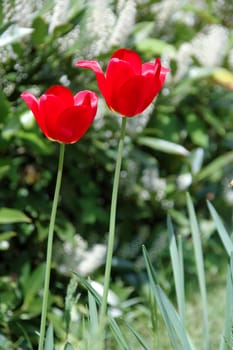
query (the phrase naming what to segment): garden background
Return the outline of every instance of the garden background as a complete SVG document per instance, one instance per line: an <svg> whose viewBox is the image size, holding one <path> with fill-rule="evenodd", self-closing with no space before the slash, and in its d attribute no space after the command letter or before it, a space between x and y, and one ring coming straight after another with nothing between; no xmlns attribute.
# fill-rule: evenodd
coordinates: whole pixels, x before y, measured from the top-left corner
<svg viewBox="0 0 233 350"><path fill-rule="evenodd" d="M147 328L149 309L147 301L147 282L142 247L144 243L158 273L161 286L172 299L175 293L169 252L166 219L168 213L173 221L176 233L183 238L188 323L195 342L200 347L202 330L199 325L200 301L186 205L186 191L190 193L195 206L201 233L209 298L211 344L214 350L219 342L223 321L227 257L206 204L206 199L213 203L228 229L232 233L232 213L233 191L229 184L233 176L233 0L166 0L160 1L138 0L92 0L39 0L0 0L0 235L0 350L33 349L38 339L35 331L39 329L47 232L53 195L59 145L46 139L37 126L32 115L20 98L22 91L29 90L38 96L53 84L63 84L75 92L86 88L98 91L93 72L79 69L73 64L80 59L96 59L104 67L113 51L120 47L131 48L138 52L145 62L160 56L163 64L171 69L164 88L154 103L141 115L128 120L119 193L116 240L112 273L112 315L132 321L138 331L148 337ZM75 145L67 146L60 203L57 218L49 313L49 318L53 323L58 346L64 341L65 333L64 315L67 310L67 287L74 288L70 305L72 321L70 333L76 342L81 333L82 319L86 314L86 290L80 285L69 284L73 270L101 284L103 279L112 183L116 156L120 117L109 111L100 96L97 118L85 137ZM168 349L170 345L160 317L158 317L158 328L161 335L157 349ZM109 339L112 350L116 346Z"/></svg>

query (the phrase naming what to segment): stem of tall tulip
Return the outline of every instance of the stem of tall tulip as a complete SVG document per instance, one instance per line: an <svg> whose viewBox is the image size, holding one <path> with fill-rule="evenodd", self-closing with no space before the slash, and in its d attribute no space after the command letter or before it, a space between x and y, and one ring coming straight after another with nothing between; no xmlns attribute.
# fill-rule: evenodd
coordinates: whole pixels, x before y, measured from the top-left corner
<svg viewBox="0 0 233 350"><path fill-rule="evenodd" d="M47 249L46 266L45 271L44 290L42 308L40 330L39 345L38 350L43 350L44 348L45 333L46 325L47 311L48 303L49 289L51 269L52 255L53 240L56 215L61 185L62 176L64 159L65 144L60 143L60 149L58 166L57 177L54 196L50 220L48 236Z"/></svg>
<svg viewBox="0 0 233 350"><path fill-rule="evenodd" d="M100 313L100 323L104 321L107 311L107 301L109 289L110 281L111 270L113 251L114 245L115 229L116 215L117 199L119 183L121 165L124 141L126 126L126 117L122 117L122 121L120 137L116 164L114 178L112 194L111 207L110 213L109 232L108 241L107 254L105 270L104 283L104 289L103 296Z"/></svg>

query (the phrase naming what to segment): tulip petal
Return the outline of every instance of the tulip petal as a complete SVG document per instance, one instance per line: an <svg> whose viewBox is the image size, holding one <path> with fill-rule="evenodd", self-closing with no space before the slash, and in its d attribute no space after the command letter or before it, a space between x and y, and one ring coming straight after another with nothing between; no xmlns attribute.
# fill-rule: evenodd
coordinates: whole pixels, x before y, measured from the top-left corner
<svg viewBox="0 0 233 350"><path fill-rule="evenodd" d="M45 95L53 95L60 99L60 103L63 104L64 104L64 108L66 108L71 106L74 104L74 100L72 92L67 88L61 85L52 85L45 93Z"/></svg>
<svg viewBox="0 0 233 350"><path fill-rule="evenodd" d="M39 109L41 117L41 118L44 122L46 130L46 136L51 139L59 141L57 130L57 121L59 116L64 110L64 105L58 97L53 95L44 95L46 94L42 95L40 99Z"/></svg>
<svg viewBox="0 0 233 350"><path fill-rule="evenodd" d="M85 90L78 92L74 97L74 104L77 106L82 105L86 105L92 108L97 108L98 97L97 94L91 91L87 90Z"/></svg>
<svg viewBox="0 0 233 350"><path fill-rule="evenodd" d="M161 68L160 75L160 79L159 77L161 85L163 85L165 81L167 73L171 72L169 71L171 70L167 68L162 66Z"/></svg>
<svg viewBox="0 0 233 350"><path fill-rule="evenodd" d="M57 136L59 141L65 143L73 143L78 141L86 132L92 123L96 114L97 104L95 108L90 108L90 105L81 105L77 106L73 106L63 111L61 115L58 117L56 129L57 131Z"/></svg>
<svg viewBox="0 0 233 350"><path fill-rule="evenodd" d="M135 52L131 50L123 48L122 48L118 50L114 52L114 53L112 56L110 62L113 58L117 58L122 61L128 62L133 70L135 74L141 74L142 64L142 62L140 56Z"/></svg>
<svg viewBox="0 0 233 350"><path fill-rule="evenodd" d="M105 76L98 62L93 60L81 60L75 63L76 66L83 68L91 69L95 73L98 85L101 92L105 97L106 91L106 81Z"/></svg>
<svg viewBox="0 0 233 350"><path fill-rule="evenodd" d="M121 89L121 93L113 97L111 101L113 109L117 111L123 115L127 117L131 117L136 115L142 113L144 109L148 107L153 100L161 89L162 85L159 79L155 80L153 76L149 78L142 76L135 76L124 84Z"/></svg>
<svg viewBox="0 0 233 350"><path fill-rule="evenodd" d="M112 58L109 62L106 73L106 86L107 94L102 96L104 96L106 100L106 101L110 108L112 107L112 100L116 98L120 93L121 95L121 89L124 84L135 76L135 74L131 66L128 62L119 60L118 58Z"/></svg>
<svg viewBox="0 0 233 350"><path fill-rule="evenodd" d="M31 93L26 91L21 94L21 97L26 103L31 110L39 126L45 135L47 136L47 131L46 126L44 122L44 120L41 116L39 109L39 102L37 98L32 94Z"/></svg>

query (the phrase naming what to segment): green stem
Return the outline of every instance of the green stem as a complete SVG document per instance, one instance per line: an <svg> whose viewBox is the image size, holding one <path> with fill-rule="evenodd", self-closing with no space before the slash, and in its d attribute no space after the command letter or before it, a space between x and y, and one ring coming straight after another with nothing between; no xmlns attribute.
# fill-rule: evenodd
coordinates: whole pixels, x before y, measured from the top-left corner
<svg viewBox="0 0 233 350"><path fill-rule="evenodd" d="M117 158L113 185L111 205L110 215L109 232L108 243L106 263L105 269L104 286L104 290L102 303L100 313L100 321L104 322L103 321L106 316L107 308L107 301L109 289L110 281L111 270L113 251L114 245L115 229L116 215L117 199L120 173L122 158L123 149L124 141L126 126L126 117L122 117L122 121L120 138L119 142Z"/></svg>
<svg viewBox="0 0 233 350"><path fill-rule="evenodd" d="M48 303L49 289L51 269L52 255L53 240L56 215L58 203L61 184L63 167L64 160L65 144L60 144L60 150L58 167L56 184L53 202L50 220L48 237L47 248L46 267L45 272L44 289L42 309L40 329L40 333L39 344L38 350L43 350L44 346L45 333L46 325L47 311Z"/></svg>

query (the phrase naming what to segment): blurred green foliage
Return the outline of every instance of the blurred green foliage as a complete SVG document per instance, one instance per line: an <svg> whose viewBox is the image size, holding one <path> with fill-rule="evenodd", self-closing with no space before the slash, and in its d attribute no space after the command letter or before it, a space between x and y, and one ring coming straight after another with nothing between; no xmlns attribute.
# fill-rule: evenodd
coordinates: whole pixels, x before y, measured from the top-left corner
<svg viewBox="0 0 233 350"><path fill-rule="evenodd" d="M211 219L207 213L205 199L214 200L216 208L230 226L232 222L232 211L233 193L228 184L232 176L233 152L233 32L231 16L233 9L232 0L182 2L170 0L156 1L87 1L83 0L57 1L47 0L35 1L1 0L0 5L0 245L1 253L0 286L0 348L11 350L20 346L24 349L32 349L30 342L36 343L35 329L38 329L47 231L54 188L54 181L58 158L57 145L44 138L30 113L19 97L21 92L29 90L40 96L51 84L65 84L75 92L86 88L98 91L92 72L77 69L73 64L79 59L97 59L104 68L113 50L123 45L138 51L144 60L151 60L160 55L164 65L170 66L171 72L162 92L153 105L140 116L128 120L128 126L118 203L117 238L113 271L116 279L120 276L131 285L138 286L144 281L139 272L143 267L141 245L145 242L153 259L166 265L168 255L165 219L168 212L177 226L178 232L188 239L189 233L185 207L185 191L189 191L195 200L198 216L204 233L203 240L208 248L208 238L214 233ZM110 112L100 97L99 111L93 126L79 143L66 147L65 164L61 198L56 229L56 240L62 255L64 242L73 242L74 236L79 233L90 246L105 242L107 232L112 182L119 131L119 117ZM54 259L50 304L54 312L50 314L58 337L63 340L65 336L61 329L59 310L64 307L64 297L70 272L59 273L59 259ZM211 250L220 255L218 244L211 242ZM96 273L96 278L101 280L101 266ZM190 260L189 253L184 252L186 258ZM164 276L170 267L164 267Z"/></svg>

